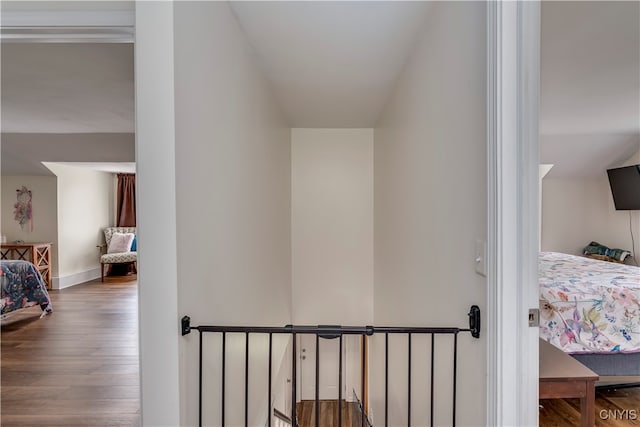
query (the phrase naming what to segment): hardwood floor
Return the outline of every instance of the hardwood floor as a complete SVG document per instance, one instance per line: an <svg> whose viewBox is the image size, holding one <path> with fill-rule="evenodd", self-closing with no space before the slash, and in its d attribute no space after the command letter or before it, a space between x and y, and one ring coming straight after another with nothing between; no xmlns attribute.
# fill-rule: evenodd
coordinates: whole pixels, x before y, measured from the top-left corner
<svg viewBox="0 0 640 427"><path fill-rule="evenodd" d="M596 427L617 427L640 426L640 387L624 388L613 390L596 390ZM580 399L548 399L540 401L540 415L539 420L540 426L550 427L554 426L563 427L580 425Z"/></svg>
<svg viewBox="0 0 640 427"><path fill-rule="evenodd" d="M8 427L135 426L140 426L139 378L137 324L137 283L134 277L107 277L104 284L96 281L58 291L50 291L54 307L53 313L40 319L40 307L35 307L11 314L1 322L0 373L0 425ZM598 392L596 398L596 426L617 427L640 426L640 387ZM579 399L574 399L540 400L540 426L579 426ZM337 401L322 401L320 408L320 426L325 427L337 427ZM302 402L298 408L301 427L315 426L315 411L313 402ZM360 423L359 413L352 405L343 404L343 427L351 427ZM601 410L619 411L617 420L607 412L607 420L599 416Z"/></svg>
<svg viewBox="0 0 640 427"><path fill-rule="evenodd" d="M140 426L138 341L137 334L137 284L135 276L105 278L105 283L95 281L58 291L50 290L54 312L40 319L40 307L35 307L11 314L1 322L0 366L1 370L0 408L1 412L0 425L8 427L42 426L57 427L80 426Z"/></svg>
<svg viewBox="0 0 640 427"><path fill-rule="evenodd" d="M338 400L321 400L319 403L319 426L324 427L338 427ZM298 420L300 427L315 427L315 401L301 401L297 406ZM356 404L352 402L343 402L342 409L342 427L360 427L361 420L361 416Z"/></svg>

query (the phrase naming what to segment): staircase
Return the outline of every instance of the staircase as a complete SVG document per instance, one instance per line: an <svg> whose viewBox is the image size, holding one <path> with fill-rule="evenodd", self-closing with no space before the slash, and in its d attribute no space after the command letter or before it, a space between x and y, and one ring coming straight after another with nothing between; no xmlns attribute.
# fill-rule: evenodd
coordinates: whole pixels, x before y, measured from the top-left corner
<svg viewBox="0 0 640 427"><path fill-rule="evenodd" d="M318 427L361 427L362 425L360 409L357 402L347 402L343 400L342 405L342 426L339 426L338 407L338 400L321 400L319 403L319 420ZM304 401L297 403L297 410L299 427L316 427L316 420L315 401Z"/></svg>

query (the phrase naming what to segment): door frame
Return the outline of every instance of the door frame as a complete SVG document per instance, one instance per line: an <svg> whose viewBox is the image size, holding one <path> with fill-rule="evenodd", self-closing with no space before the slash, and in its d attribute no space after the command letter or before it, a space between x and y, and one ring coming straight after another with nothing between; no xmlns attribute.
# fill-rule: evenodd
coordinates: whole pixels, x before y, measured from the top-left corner
<svg viewBox="0 0 640 427"><path fill-rule="evenodd" d="M539 1L525 2L487 2L487 50L488 84L487 88L488 244L487 339L487 425L505 425L538 426L538 328L528 326L528 311L538 306L537 262L539 227L538 175L539 153L538 128L540 57L540 5Z"/></svg>
<svg viewBox="0 0 640 427"><path fill-rule="evenodd" d="M487 425L537 425L538 371L538 328L528 328L528 308L537 307L538 177L538 122L540 2L487 2L487 85L488 246L487 337ZM178 287L175 249L167 253L176 237L175 198L175 142L173 102L173 3L136 1L136 155L140 187L145 181L150 187L164 184L164 193L140 193L139 205L139 233L147 243L139 252L140 298L141 415L143 425L179 424L186 409L185 385L180 376L180 367L186 369L179 349L186 344L179 338L177 303ZM166 304L160 304L155 299L162 294ZM145 290L149 283L155 287L153 292ZM165 236L158 245L155 236ZM163 263L151 263L152 259L162 259ZM165 386L158 386L158 378L162 378Z"/></svg>
<svg viewBox="0 0 640 427"><path fill-rule="evenodd" d="M299 361L297 365L297 375L298 383L296 388L298 401L315 399L315 373L316 343L315 335L309 334L297 334L297 356ZM332 357L336 358L333 362L335 362L335 372L332 372L336 385L335 393L329 393L327 389L322 388L327 385L320 383L320 400L334 399L338 400L338 376L339 364L337 361L339 344L337 339L328 339L320 338L318 342L320 345L320 375L322 379L327 376L327 364L322 362ZM342 374L343 379L342 384L342 398L348 400L349 396L347 392L350 384L349 377L348 351L350 343L343 335L342 360ZM305 376L311 377L312 390L305 389ZM328 351L330 346L335 347L334 351ZM330 363L328 367L334 367ZM303 352L306 346L307 351Z"/></svg>

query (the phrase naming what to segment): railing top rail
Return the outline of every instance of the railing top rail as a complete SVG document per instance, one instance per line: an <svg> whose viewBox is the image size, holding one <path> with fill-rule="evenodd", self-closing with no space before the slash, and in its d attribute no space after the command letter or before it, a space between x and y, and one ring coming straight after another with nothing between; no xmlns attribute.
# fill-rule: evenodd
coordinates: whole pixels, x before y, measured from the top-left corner
<svg viewBox="0 0 640 427"><path fill-rule="evenodd" d="M329 325L306 326L302 325L287 325L283 327L259 326L231 326L211 325L191 326L191 320L188 315L181 318L181 330L183 336L189 334L192 328L201 332L235 333L259 333L282 334L314 334L324 338L336 338L343 335L365 335L369 336L375 333L387 333L392 334L396 333L435 334L456 334L460 332L470 332L475 339L480 337L480 311L477 305L472 305L469 314L469 328L445 327L399 327L385 326L381 327L369 326L351 326Z"/></svg>
<svg viewBox="0 0 640 427"><path fill-rule="evenodd" d="M405 333L428 334L434 333L439 334L451 334L470 330L451 327L376 327L370 326L360 327L350 326L326 328L321 326L297 326L271 327L243 326L226 326L206 325L204 326L192 326L191 329L199 330L201 332L253 333L277 333L287 334L294 333L298 334L341 335L372 335L376 333Z"/></svg>
<svg viewBox="0 0 640 427"><path fill-rule="evenodd" d="M191 326L189 316L185 316L182 320L182 335L185 335L194 329L200 332L235 333L260 333L283 334L313 334L325 338L336 338L342 335L365 335L369 336L378 333L401 334L411 333L414 334L456 334L460 332L472 332L472 329L466 329L454 327L396 327L354 326L326 325L287 325L282 327L260 326L234 326L212 325Z"/></svg>

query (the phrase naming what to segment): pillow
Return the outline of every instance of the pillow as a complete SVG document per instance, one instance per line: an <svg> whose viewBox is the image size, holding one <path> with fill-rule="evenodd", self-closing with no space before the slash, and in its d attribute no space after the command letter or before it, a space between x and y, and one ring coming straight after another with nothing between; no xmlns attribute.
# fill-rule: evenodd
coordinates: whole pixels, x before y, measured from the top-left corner
<svg viewBox="0 0 640 427"><path fill-rule="evenodd" d="M137 235L134 234L134 238L132 243L130 251L132 252L136 252L137 250Z"/></svg>
<svg viewBox="0 0 640 427"><path fill-rule="evenodd" d="M117 253L130 252L132 244L134 237L134 233L121 233L115 232L112 236L108 248L107 253Z"/></svg>

